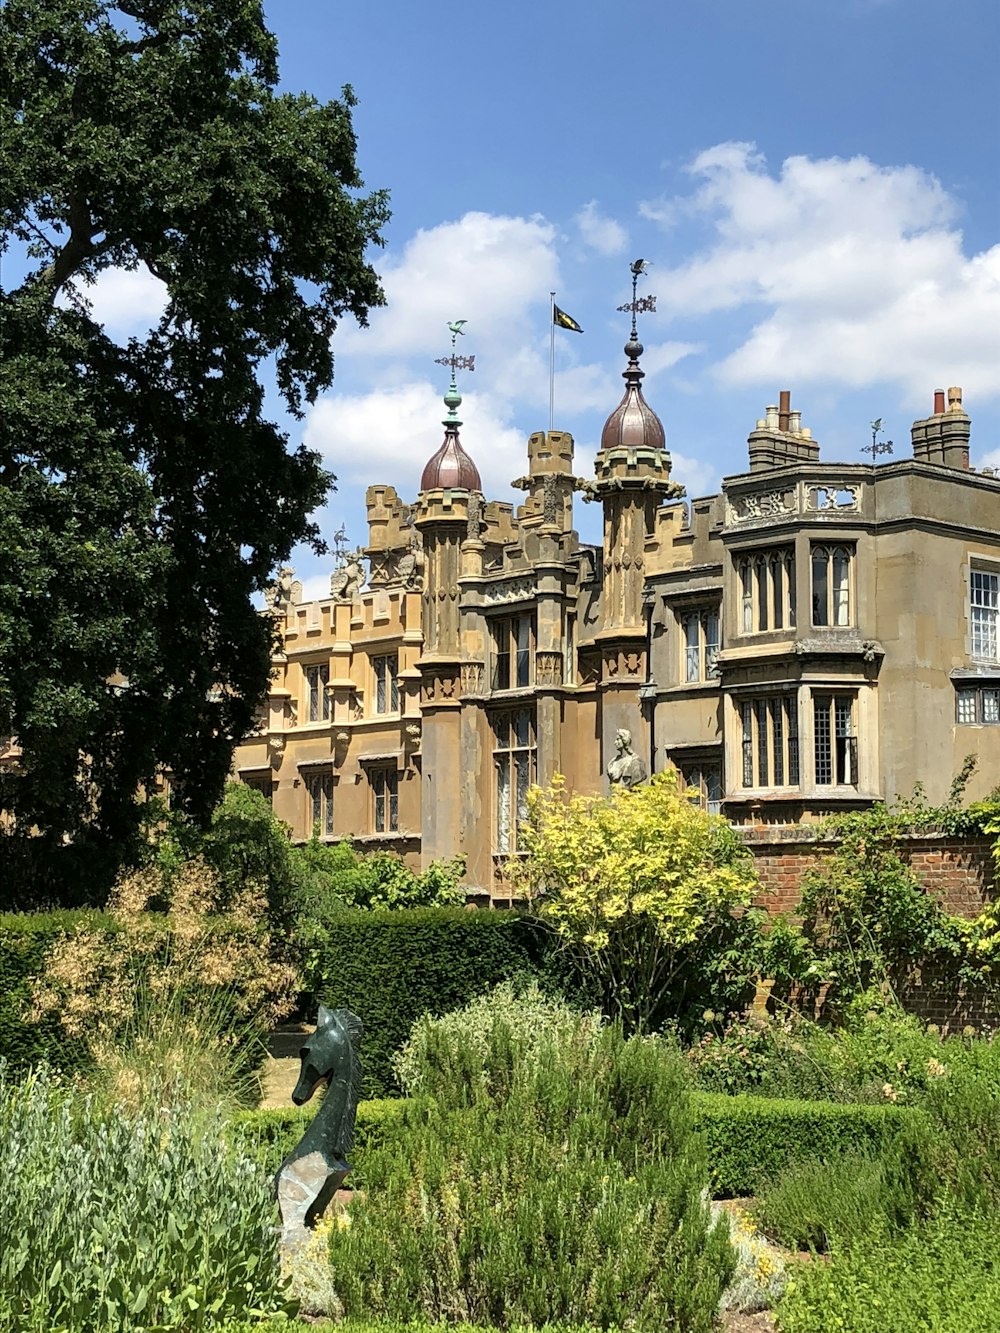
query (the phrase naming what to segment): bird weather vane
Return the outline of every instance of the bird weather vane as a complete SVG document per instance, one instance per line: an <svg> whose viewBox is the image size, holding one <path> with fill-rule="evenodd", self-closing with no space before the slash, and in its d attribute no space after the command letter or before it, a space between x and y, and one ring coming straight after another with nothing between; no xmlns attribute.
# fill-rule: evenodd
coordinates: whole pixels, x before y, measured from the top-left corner
<svg viewBox="0 0 1000 1333"><path fill-rule="evenodd" d="M882 454L893 454L893 440L882 441L877 437L884 432L883 422L880 418L870 423L871 437L871 445L862 446L861 451L871 454L873 467L877 464L878 456Z"/></svg>
<svg viewBox="0 0 1000 1333"><path fill-rule="evenodd" d="M457 335L464 335L464 325L468 322L464 318L447 323L451 336L452 351L450 357L440 358L435 358L435 364L450 367L453 381L457 370L475 371L475 355L463 356L457 355L456 350Z"/></svg>
<svg viewBox="0 0 1000 1333"><path fill-rule="evenodd" d="M641 258L636 260L631 264L632 284L632 300L616 308L620 312L630 312L632 316L632 338L637 337L636 316L640 313L656 313L656 295L648 295L641 298L637 298L637 283L640 276L644 276L647 272L647 261Z"/></svg>

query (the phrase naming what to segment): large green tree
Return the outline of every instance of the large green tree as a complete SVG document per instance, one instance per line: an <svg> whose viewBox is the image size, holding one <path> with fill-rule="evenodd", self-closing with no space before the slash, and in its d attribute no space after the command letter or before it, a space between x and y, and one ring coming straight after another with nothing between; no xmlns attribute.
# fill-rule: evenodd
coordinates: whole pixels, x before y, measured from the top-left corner
<svg viewBox="0 0 1000 1333"><path fill-rule="evenodd" d="M1 854L44 862L66 844L110 865L127 851L140 819L136 794L161 765L170 767L185 812L206 819L221 792L234 744L247 730L268 678L271 630L251 601L297 541L319 539L310 517L332 481L313 452L293 447L265 408L265 384L272 381L293 418L333 379L331 336L344 314L362 323L384 296L367 254L388 217L384 193L362 194L348 89L332 104L277 92L276 46L255 0L9 0L2 9L0 204L7 274L17 277L1 289L3 426L0 438L0 736L17 736L19 763L0 766ZM87 290L104 269L142 266L166 284L166 309L149 335L116 342L92 316Z"/></svg>

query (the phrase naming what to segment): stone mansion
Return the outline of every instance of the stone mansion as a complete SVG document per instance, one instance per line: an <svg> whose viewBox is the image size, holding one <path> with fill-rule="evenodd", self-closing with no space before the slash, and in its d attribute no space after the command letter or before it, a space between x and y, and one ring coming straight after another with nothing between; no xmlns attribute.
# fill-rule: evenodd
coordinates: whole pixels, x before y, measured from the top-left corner
<svg viewBox="0 0 1000 1333"><path fill-rule="evenodd" d="M504 897L502 863L514 852L529 786L562 773L577 792L606 791L608 768L625 745L639 774L675 767L709 807L737 823L792 823L908 793L921 782L931 802L941 802L967 754L979 759L967 796L980 799L1000 780L1000 477L969 470L970 423L958 388L935 394L933 413L912 427L912 457L885 462L827 462L785 394L750 431L748 470L724 480L719 494L687 501L673 480L662 422L642 396L641 348L634 329L625 349L624 395L604 426L593 479L574 476L574 439L559 430L530 435L520 506L485 499L475 463L460 441L459 394L451 382L441 446L428 461L412 503L383 483L367 489L368 543L334 574L329 598L305 603L287 570L268 597L279 643L266 711L234 757L236 775L265 793L296 839L351 837L359 846L397 849L414 866L462 854L469 889ZM603 546L584 545L572 528L576 493L603 510Z"/></svg>

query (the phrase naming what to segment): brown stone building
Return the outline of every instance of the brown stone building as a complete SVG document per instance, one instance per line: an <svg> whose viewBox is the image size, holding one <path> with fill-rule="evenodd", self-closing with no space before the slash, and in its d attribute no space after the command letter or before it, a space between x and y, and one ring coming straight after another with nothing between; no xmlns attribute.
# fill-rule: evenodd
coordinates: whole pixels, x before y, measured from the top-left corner
<svg viewBox="0 0 1000 1333"><path fill-rule="evenodd" d="M237 775L265 791L299 840L311 833L399 850L415 865L462 853L469 886L503 895L501 865L515 847L528 786L562 772L573 790L600 792L611 772L630 780L674 764L710 805L739 823L799 820L925 787L930 801L940 801L967 753L980 760L967 794L981 797L1000 779L1000 478L968 469L969 421L956 388L936 397L934 414L913 427L913 458L882 464L820 462L818 446L784 395L749 434L749 471L726 479L718 495L686 502L672 480L662 423L642 397L641 345L634 332L627 343L624 398L605 423L593 480L574 477L572 436L555 431L530 436L522 506L485 500L476 466L459 441L458 390L448 389L444 442L426 465L415 502L406 504L388 484L367 491L369 544L333 576L330 598L303 604L288 571L270 599L283 643L260 731L238 747ZM575 492L603 509L604 547L583 545L572 528Z"/></svg>

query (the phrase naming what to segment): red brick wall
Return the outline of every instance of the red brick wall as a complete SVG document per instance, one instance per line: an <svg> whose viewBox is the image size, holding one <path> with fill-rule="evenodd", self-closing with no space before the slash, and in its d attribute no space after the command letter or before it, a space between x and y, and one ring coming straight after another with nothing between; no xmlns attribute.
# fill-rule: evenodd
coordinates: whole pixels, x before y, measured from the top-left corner
<svg viewBox="0 0 1000 1333"><path fill-rule="evenodd" d="M977 916L986 902L998 893L990 840L984 836L960 839L941 834L924 833L903 838L898 849L927 891L937 894L947 911L970 918ZM757 902L773 913L796 910L803 875L835 850L837 841L822 837L809 826L765 826L743 830L745 840L755 858L758 873L765 890ZM926 967L895 985L903 1006L929 1023L937 1023L945 1032L960 1032L968 1025L979 1031L1000 1029L1000 1003L995 992L962 989L943 967Z"/></svg>
<svg viewBox="0 0 1000 1333"><path fill-rule="evenodd" d="M962 839L935 834L924 833L903 837L898 849L927 891L937 894L948 912L972 918L977 916L985 903L996 891L990 840L984 836ZM812 833L810 826L765 826L743 830L744 839L754 856L758 873L765 891L759 903L774 912L793 911L798 903L801 880L807 870L818 865L836 849L837 841Z"/></svg>

